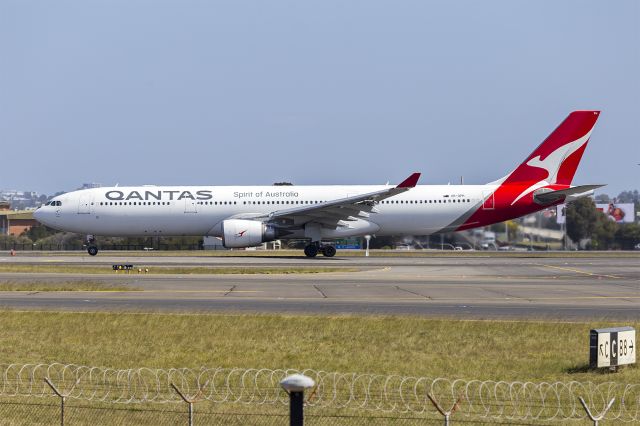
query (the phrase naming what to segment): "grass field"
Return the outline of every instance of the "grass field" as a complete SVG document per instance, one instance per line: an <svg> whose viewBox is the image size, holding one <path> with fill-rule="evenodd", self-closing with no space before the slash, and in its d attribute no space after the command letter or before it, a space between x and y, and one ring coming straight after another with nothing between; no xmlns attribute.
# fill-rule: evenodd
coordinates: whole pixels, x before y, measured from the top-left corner
<svg viewBox="0 0 640 426"><path fill-rule="evenodd" d="M372 373L436 377L541 381L566 380L619 381L640 384L640 369L627 367L612 375L587 370L590 328L612 325L604 322L582 323L435 320L410 317L306 316L272 315L221 315L199 314L30 312L2 311L0 315L0 363L57 362L121 368L134 367L237 367L313 369L329 371Z"/></svg>
<svg viewBox="0 0 640 426"><path fill-rule="evenodd" d="M114 271L110 265L100 266L68 265L58 265L0 264L0 272L13 273L54 273L77 274L136 274L140 273L159 274L307 274L341 272L355 272L360 270L356 268L326 267L265 267L261 266L241 267L213 267L183 266L185 267L135 265L134 269L130 271L123 270L119 271ZM139 268L143 272L138 272Z"/></svg>

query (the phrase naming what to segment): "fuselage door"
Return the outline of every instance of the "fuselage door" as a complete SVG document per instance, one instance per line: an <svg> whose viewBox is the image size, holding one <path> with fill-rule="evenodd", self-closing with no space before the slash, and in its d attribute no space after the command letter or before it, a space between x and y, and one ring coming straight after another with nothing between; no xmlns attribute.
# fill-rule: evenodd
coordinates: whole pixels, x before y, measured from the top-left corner
<svg viewBox="0 0 640 426"><path fill-rule="evenodd" d="M492 210L495 208L494 199L494 192L492 191L490 192L483 192L483 210Z"/></svg>
<svg viewBox="0 0 640 426"><path fill-rule="evenodd" d="M187 213L197 213L197 204L196 200L185 198L185 208L184 212Z"/></svg>
<svg viewBox="0 0 640 426"><path fill-rule="evenodd" d="M78 209L78 214L90 214L91 212L91 197L88 195L82 195L84 196L80 196L79 200Z"/></svg>

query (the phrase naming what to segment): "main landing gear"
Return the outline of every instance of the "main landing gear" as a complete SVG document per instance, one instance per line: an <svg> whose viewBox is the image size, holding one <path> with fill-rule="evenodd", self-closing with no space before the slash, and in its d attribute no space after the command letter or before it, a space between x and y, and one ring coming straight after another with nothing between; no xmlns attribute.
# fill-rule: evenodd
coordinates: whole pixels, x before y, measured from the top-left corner
<svg viewBox="0 0 640 426"><path fill-rule="evenodd" d="M88 254L92 256L96 256L98 253L98 249L96 245L95 246L96 242L94 235L87 235L86 240L87 246L87 250Z"/></svg>
<svg viewBox="0 0 640 426"><path fill-rule="evenodd" d="M318 242L313 242L305 247L304 252L306 256L311 258L316 257L318 253L322 253L326 257L332 257L336 255L336 250L334 246L328 245L321 246Z"/></svg>

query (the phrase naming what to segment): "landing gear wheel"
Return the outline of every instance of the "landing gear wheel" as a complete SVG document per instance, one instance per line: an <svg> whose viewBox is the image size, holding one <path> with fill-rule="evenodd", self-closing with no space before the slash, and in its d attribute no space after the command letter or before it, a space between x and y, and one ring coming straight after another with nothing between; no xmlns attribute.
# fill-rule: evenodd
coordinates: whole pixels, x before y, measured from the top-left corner
<svg viewBox="0 0 640 426"><path fill-rule="evenodd" d="M304 254L308 257L313 258L314 256L315 258L318 253L319 249L317 245L313 244L310 244L306 246L304 250Z"/></svg>
<svg viewBox="0 0 640 426"><path fill-rule="evenodd" d="M329 245L322 247L322 252L325 257L331 257L335 256L336 252L336 250L334 246Z"/></svg>
<svg viewBox="0 0 640 426"><path fill-rule="evenodd" d="M94 246L89 246L87 250L89 255L94 256L96 256L98 253L98 248Z"/></svg>

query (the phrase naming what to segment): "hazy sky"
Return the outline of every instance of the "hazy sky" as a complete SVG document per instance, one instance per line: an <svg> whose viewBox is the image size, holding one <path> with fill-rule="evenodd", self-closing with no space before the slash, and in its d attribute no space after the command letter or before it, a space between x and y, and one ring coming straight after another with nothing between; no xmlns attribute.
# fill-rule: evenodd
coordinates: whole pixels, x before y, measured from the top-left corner
<svg viewBox="0 0 640 426"><path fill-rule="evenodd" d="M422 184L458 183L462 174L466 183L487 183L513 170L573 109L599 109L603 111L573 183L608 183L604 192L614 195L625 189L640 188L640 1L379 1L375 0L263 1L161 1L157 0L51 1L0 0L0 188L51 192L74 189L84 182L111 184L195 184L218 185L267 184L286 179L298 184L377 184L400 181L414 171L423 171Z"/></svg>

